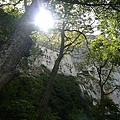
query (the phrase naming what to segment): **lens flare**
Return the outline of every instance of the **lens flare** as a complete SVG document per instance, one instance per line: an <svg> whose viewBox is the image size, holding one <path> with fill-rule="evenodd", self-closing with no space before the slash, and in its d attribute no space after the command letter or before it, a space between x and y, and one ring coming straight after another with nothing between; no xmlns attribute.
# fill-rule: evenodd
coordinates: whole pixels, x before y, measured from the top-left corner
<svg viewBox="0 0 120 120"><path fill-rule="evenodd" d="M48 29L53 28L54 24L54 20L52 15L50 11L43 8L41 8L37 15L36 15L34 24L44 31L48 31Z"/></svg>

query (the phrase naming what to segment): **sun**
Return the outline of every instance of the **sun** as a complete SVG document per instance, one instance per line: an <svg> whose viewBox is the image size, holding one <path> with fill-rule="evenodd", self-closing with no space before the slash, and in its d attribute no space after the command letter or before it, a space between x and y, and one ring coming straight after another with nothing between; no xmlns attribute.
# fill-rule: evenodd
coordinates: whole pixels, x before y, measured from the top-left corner
<svg viewBox="0 0 120 120"><path fill-rule="evenodd" d="M35 18L34 24L44 31L48 31L48 29L53 28L54 24L54 20L51 12L50 11L43 8L41 8L39 12L37 14Z"/></svg>

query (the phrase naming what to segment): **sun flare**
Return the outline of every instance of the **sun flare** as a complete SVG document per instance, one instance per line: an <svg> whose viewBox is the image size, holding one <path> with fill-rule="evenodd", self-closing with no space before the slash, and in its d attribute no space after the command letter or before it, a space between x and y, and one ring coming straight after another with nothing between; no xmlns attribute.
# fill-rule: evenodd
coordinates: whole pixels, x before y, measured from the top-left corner
<svg viewBox="0 0 120 120"><path fill-rule="evenodd" d="M36 26L37 26L44 31L48 31L48 29L53 28L54 24L54 20L52 15L51 12L43 8L42 7L38 13L35 18L35 22L34 22Z"/></svg>

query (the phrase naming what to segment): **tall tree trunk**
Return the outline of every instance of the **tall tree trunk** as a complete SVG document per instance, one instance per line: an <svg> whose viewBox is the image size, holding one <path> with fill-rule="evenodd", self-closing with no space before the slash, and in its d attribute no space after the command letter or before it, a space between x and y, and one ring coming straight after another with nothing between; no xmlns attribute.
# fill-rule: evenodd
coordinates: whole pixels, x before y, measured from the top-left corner
<svg viewBox="0 0 120 120"><path fill-rule="evenodd" d="M105 120L105 108L104 97L105 95L103 86L104 86L102 82L101 71L102 71L102 67L100 66L101 67L97 68L97 72L99 77L99 81L100 93L100 113L101 117L100 115L101 119L100 117L101 120Z"/></svg>
<svg viewBox="0 0 120 120"><path fill-rule="evenodd" d="M64 27L63 25L63 30L61 32L61 43L60 52L56 61L55 62L54 66L51 73L50 77L48 81L47 88L43 97L42 101L41 102L40 109L39 113L38 120L43 120L44 115L46 111L50 96L50 95L52 91L55 78L56 75L59 68L59 65L63 56L64 48Z"/></svg>
<svg viewBox="0 0 120 120"><path fill-rule="evenodd" d="M32 24L31 24L33 20L35 12L34 14L34 12L36 8L36 3L32 3L28 10L27 10L18 22L18 23L15 28L14 32L11 37L8 41L8 43L3 46L2 47L1 51L0 52L0 90L2 90L7 83L12 79L15 73L15 69L21 58L26 55L26 54L29 50L31 46L31 38L30 40L29 36L33 30L34 29Z"/></svg>
<svg viewBox="0 0 120 120"><path fill-rule="evenodd" d="M103 86L100 86L101 92L100 104L100 108L101 114L100 112L101 116L101 120L105 120L105 108L104 97L104 93Z"/></svg>

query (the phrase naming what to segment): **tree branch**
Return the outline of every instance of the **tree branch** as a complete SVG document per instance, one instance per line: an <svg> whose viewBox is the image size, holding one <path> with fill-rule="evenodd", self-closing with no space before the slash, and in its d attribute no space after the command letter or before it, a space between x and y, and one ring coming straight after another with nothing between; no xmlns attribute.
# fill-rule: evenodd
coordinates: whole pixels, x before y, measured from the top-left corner
<svg viewBox="0 0 120 120"><path fill-rule="evenodd" d="M105 63L104 61L103 65L101 65L101 68L105 67L105 66L108 61L108 57L106 61L105 59Z"/></svg>
<svg viewBox="0 0 120 120"><path fill-rule="evenodd" d="M117 6L110 5L112 8L113 9L119 12L120 12L120 9L117 9L120 8L120 6L118 6L118 8L115 7Z"/></svg>
<svg viewBox="0 0 120 120"><path fill-rule="evenodd" d="M108 93L104 93L104 95L108 95L112 93L117 89L118 89L118 86L116 86L113 90Z"/></svg>
<svg viewBox="0 0 120 120"><path fill-rule="evenodd" d="M5 3L7 4L1 4L0 7L2 7L8 5L13 5L9 3Z"/></svg>
<svg viewBox="0 0 120 120"><path fill-rule="evenodd" d="M75 39L63 47L66 48L68 47L69 49L69 45L70 46L79 38L80 34L75 38Z"/></svg>
<svg viewBox="0 0 120 120"><path fill-rule="evenodd" d="M27 4L27 0L24 0L25 11L26 9L27 11L27 6L28 8Z"/></svg>
<svg viewBox="0 0 120 120"><path fill-rule="evenodd" d="M67 2L65 3L75 4L87 6L108 6L112 5L113 6L120 5L120 3L103 3L105 2L101 3L92 3L82 2L78 0L56 0L58 1Z"/></svg>
<svg viewBox="0 0 120 120"><path fill-rule="evenodd" d="M100 2L102 3L98 2L100 3L95 3L91 1L89 2L83 2L79 0L58 0L56 1L60 1L71 4L76 4L84 6L92 7L103 6L103 7L110 6L112 9L117 11L120 12L120 10L117 8L120 8L120 2L118 2L118 1L114 3L110 2L109 3L105 2Z"/></svg>
<svg viewBox="0 0 120 120"><path fill-rule="evenodd" d="M22 1L22 0L17 1L19 2L13 3L15 4L9 3L1 4L0 7L2 7L8 5L13 5L14 7Z"/></svg>
<svg viewBox="0 0 120 120"><path fill-rule="evenodd" d="M103 84L102 83L103 87L107 81L108 80L113 69L113 63L112 65L106 78Z"/></svg>
<svg viewBox="0 0 120 120"><path fill-rule="evenodd" d="M44 114L47 108L48 103L49 101L50 95L52 91L54 82L58 69L59 69L59 65L63 56L64 46L64 28L65 26L63 22L63 27L61 33L61 45L59 54L57 60L56 60L53 68L50 76L48 80L47 88L44 95L42 100L41 103L39 113L38 120L43 120Z"/></svg>
<svg viewBox="0 0 120 120"><path fill-rule="evenodd" d="M81 44L81 42L77 42L72 48L70 51L68 46L68 48L64 53L65 55L67 51L73 52L73 51L78 44Z"/></svg>

